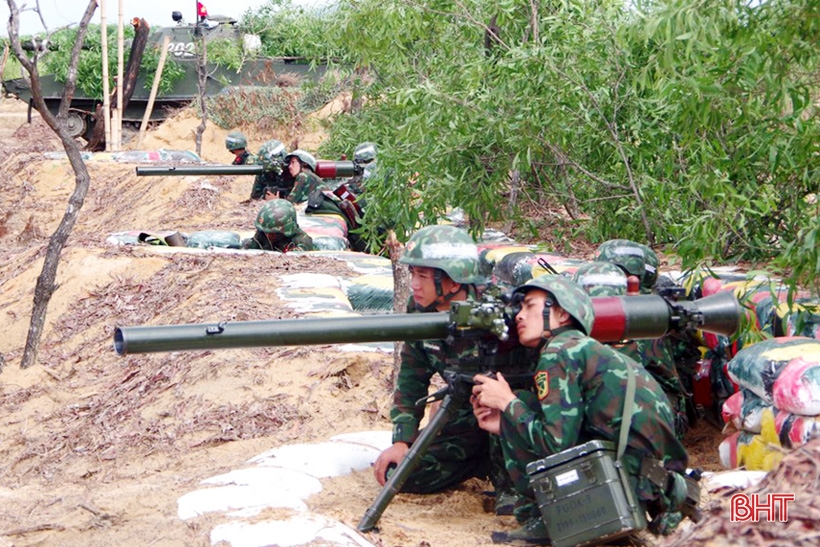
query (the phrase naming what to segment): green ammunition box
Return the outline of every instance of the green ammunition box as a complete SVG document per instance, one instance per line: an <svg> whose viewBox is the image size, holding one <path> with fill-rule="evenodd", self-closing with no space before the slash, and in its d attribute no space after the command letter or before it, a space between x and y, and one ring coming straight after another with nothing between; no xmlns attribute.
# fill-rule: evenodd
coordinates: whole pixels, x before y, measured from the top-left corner
<svg viewBox="0 0 820 547"><path fill-rule="evenodd" d="M638 503L628 481L627 474L617 466L616 451L613 443L606 441L592 441L531 463L527 467L527 472L550 537L553 547L564 547L600 544L635 532L645 528L647 524L645 512Z"/></svg>

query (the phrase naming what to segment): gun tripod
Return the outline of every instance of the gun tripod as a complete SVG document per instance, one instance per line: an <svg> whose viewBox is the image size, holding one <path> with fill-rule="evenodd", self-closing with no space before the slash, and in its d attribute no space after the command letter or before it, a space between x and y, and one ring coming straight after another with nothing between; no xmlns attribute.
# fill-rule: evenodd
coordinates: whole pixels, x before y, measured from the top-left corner
<svg viewBox="0 0 820 547"><path fill-rule="evenodd" d="M439 400L443 401L430 421L410 448L408 452L390 476L377 497L366 511L357 528L360 532L367 532L373 530L383 512L419 464L421 457L446 424L450 421L462 405L468 401L471 394L472 377L455 371L447 370L443 374L447 387L429 396L418 401L417 405L430 403Z"/></svg>

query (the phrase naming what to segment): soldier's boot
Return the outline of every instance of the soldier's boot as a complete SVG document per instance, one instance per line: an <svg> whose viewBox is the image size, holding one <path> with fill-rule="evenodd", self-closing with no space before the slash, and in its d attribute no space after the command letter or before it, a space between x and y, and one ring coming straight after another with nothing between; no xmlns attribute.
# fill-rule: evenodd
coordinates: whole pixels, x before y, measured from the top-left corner
<svg viewBox="0 0 820 547"><path fill-rule="evenodd" d="M514 510L516 503L520 496L513 488L505 488L504 490L496 491L493 510L497 516L510 516L514 514Z"/></svg>
<svg viewBox="0 0 820 547"><path fill-rule="evenodd" d="M550 541L545 523L540 516L535 516L526 521L518 528L508 531L493 531L491 535L492 542L498 544L523 545L550 545Z"/></svg>

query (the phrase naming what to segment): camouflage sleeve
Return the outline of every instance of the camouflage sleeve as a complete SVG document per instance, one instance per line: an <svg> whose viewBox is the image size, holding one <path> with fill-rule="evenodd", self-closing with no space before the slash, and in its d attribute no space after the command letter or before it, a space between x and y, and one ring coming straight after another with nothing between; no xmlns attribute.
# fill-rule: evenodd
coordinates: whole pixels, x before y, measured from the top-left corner
<svg viewBox="0 0 820 547"><path fill-rule="evenodd" d="M314 250L313 242L311 237L305 232L301 231L295 235L291 242L291 248L288 250L309 251Z"/></svg>
<svg viewBox="0 0 820 547"><path fill-rule="evenodd" d="M433 374L423 343L423 342L405 342L401 354L401 362L393 396L393 406L390 413L393 424L393 442L412 442L417 436L420 422L424 414L424 407L416 406L416 401L427 396L431 378Z"/></svg>
<svg viewBox="0 0 820 547"><path fill-rule="evenodd" d="M541 407L541 412L532 409L519 398L512 401L502 414L501 432L508 442L515 446L540 454L553 454L576 445L582 428L584 417L584 405L579 378L583 374L584 364L563 349L563 345L553 346L548 345L542 352L534 377L537 394Z"/></svg>
<svg viewBox="0 0 820 547"><path fill-rule="evenodd" d="M260 244L261 238L265 237L261 231L257 230L253 237L242 240L239 248L246 250L260 250L264 247Z"/></svg>
<svg viewBox="0 0 820 547"><path fill-rule="evenodd" d="M255 177L250 199L255 200L261 199L264 197L267 186L264 174L259 174L255 176Z"/></svg>
<svg viewBox="0 0 820 547"><path fill-rule="evenodd" d="M287 200L295 204L299 204L307 200L310 193L309 182L307 175L303 173L299 173L295 179L294 186L287 198Z"/></svg>

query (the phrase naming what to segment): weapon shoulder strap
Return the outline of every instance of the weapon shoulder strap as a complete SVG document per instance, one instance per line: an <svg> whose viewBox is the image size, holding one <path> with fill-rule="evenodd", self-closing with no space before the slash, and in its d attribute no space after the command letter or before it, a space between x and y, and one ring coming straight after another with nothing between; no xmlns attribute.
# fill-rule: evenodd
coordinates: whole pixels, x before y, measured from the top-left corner
<svg viewBox="0 0 820 547"><path fill-rule="evenodd" d="M622 415L622 419L617 450L616 465L620 476L627 502L635 511L639 510L639 506L635 497L635 493L631 485L627 471L622 459L628 444L628 437L634 410L634 404L636 385L635 372L631 363L628 363L627 370L627 386Z"/></svg>
<svg viewBox="0 0 820 547"><path fill-rule="evenodd" d="M617 460L620 461L624 453L628 443L628 437L634 410L634 400L636 388L635 373L630 363L627 367L627 385L624 403L623 407L619 438L617 449Z"/></svg>

